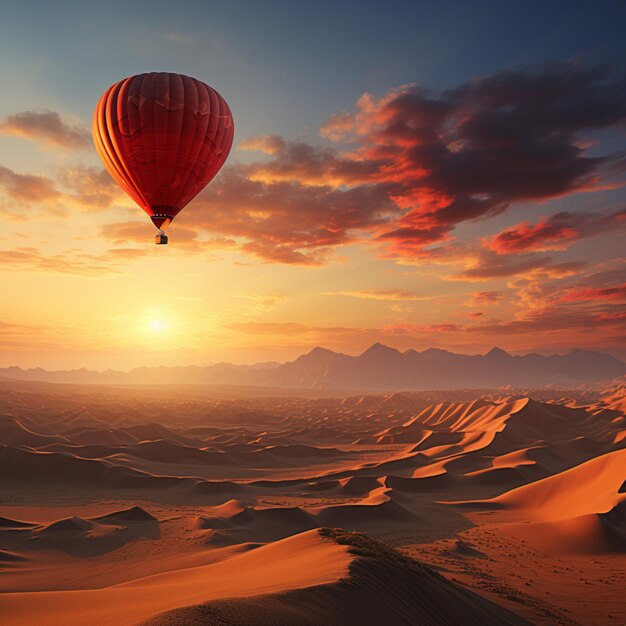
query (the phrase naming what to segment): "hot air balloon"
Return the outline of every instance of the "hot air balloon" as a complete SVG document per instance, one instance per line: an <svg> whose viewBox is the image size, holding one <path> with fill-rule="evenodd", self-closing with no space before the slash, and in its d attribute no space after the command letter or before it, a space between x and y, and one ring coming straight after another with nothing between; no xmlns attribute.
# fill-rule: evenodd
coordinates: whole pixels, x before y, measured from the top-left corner
<svg viewBox="0 0 626 626"><path fill-rule="evenodd" d="M164 230L176 216L216 175L226 160L232 145L234 130L232 114L225 100L215 89L196 79L176 73L151 72L129 77L114 84L102 95L94 111L92 130L96 149L106 168L119 185L150 217L159 232L156 238L156 244L167 244L167 239Z"/></svg>

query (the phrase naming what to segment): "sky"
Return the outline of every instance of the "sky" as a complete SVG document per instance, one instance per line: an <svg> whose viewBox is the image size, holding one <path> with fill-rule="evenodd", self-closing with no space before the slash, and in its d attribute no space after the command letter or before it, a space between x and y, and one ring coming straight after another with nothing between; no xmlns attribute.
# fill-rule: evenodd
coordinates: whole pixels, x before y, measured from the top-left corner
<svg viewBox="0 0 626 626"><path fill-rule="evenodd" d="M578 346L626 358L626 271L623 254L626 225L626 2L615 0L592 2L245 2L24 2L3 6L0 24L0 209L0 366L124 369L140 366L288 361L318 345L356 355L377 341L402 350L435 347L474 355L498 346L512 353L564 353ZM91 116L101 93L121 78L148 71L178 72L200 79L219 91L234 112L235 138L230 156L218 176L185 208L169 228L170 245L154 246L151 220L123 193L102 166L91 139Z"/></svg>

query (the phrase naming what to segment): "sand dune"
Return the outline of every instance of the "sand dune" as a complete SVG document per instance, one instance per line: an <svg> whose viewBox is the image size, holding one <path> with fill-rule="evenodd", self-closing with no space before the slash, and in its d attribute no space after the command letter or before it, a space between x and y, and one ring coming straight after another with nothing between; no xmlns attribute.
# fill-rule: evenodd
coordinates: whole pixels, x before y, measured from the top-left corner
<svg viewBox="0 0 626 626"><path fill-rule="evenodd" d="M0 417L0 441L6 445L24 445L34 447L60 442L67 443L68 441L65 437L54 435L49 435L37 433L30 429L17 419L8 417Z"/></svg>
<svg viewBox="0 0 626 626"><path fill-rule="evenodd" d="M0 569L8 566L12 563L26 561L27 559L26 557L16 553L4 550L0 550Z"/></svg>
<svg viewBox="0 0 626 626"><path fill-rule="evenodd" d="M0 516L0 528L5 529L27 528L37 525L28 522L24 522L6 518Z"/></svg>
<svg viewBox="0 0 626 626"><path fill-rule="evenodd" d="M87 532L92 529L93 525L89 521L76 516L73 517L57 521L50 524L41 529L41 533L50 534L74 532L80 532L82 533Z"/></svg>
<svg viewBox="0 0 626 626"><path fill-rule="evenodd" d="M546 521L564 519L594 513L604 513L609 511L619 502L626 499L626 494L618 493L626 480L626 449L600 456L564 472L518 488L493 499L491 502L508 509L523 510L526 518Z"/></svg>
<svg viewBox="0 0 626 626"><path fill-rule="evenodd" d="M247 392L243 396L203 389L106 388L21 384L10 390L0 386L0 504L0 566L2 572L0 612L16 623L49 624L84 623L131 624L174 609L154 623L207 623L207 615L224 622L335 623L413 623L416 613L424 623L522 623L518 617L388 553L364 557L354 545L341 544L341 532L322 539L314 529L329 526L365 532L436 563L447 578L453 577L534 624L571 623L577 611L584 622L619 626L626 621L616 590L625 566L626 426L622 386L568 393L545 389L519 394L511 390L402 393L344 397L301 397ZM597 566L594 602L611 606L594 622L578 599L593 597L576 584ZM549 578L537 585L537 570L553 574L558 593Z"/></svg>
<svg viewBox="0 0 626 626"><path fill-rule="evenodd" d="M363 623L399 623L421 614L424 624L439 624L461 619L467 624L523 624L523 620L480 597L460 589L423 566L364 538L322 537L315 529L226 560L220 563L151 576L126 584L104 589L75 592L44 592L0 595L0 611L10 623L39 623L51 626L76 622L87 624L133 624L162 611L178 611L150 620L154 624L215 623L214 618L252 624L276 622L285 623L297 618L297 623L348 623L356 618ZM180 609L192 603L211 601L215 602L195 609ZM221 598L242 598L227 601Z"/></svg>
<svg viewBox="0 0 626 626"><path fill-rule="evenodd" d="M98 487L124 487L143 486L166 487L181 480L176 478L158 477L141 471L114 465L104 460L87 460L67 454L39 452L30 450L8 447L0 444L0 485L11 485L27 483L34 484L52 483L69 485L80 484L92 484Z"/></svg>
<svg viewBox="0 0 626 626"><path fill-rule="evenodd" d="M155 517L140 507L134 506L128 509L116 511L93 519L101 523L110 523L147 522L152 522L159 521Z"/></svg>
<svg viewBox="0 0 626 626"><path fill-rule="evenodd" d="M232 558L220 563L151 576L125 584L98 590L59 592L9 593L0 595L0 612L9 623L33 624L37 623L49 626L64 626L70 623L97 625L132 624L161 612L216 598L252 596L334 582L345 576L351 559L345 547L320 537L316 531L310 531Z"/></svg>
<svg viewBox="0 0 626 626"><path fill-rule="evenodd" d="M604 535L611 551L615 550L617 551L626 552L626 499L623 499L609 511L598 515L600 521L603 526Z"/></svg>
<svg viewBox="0 0 626 626"><path fill-rule="evenodd" d="M198 606L175 610L144 622L144 626L163 626L225 624L255 625L260 624L327 624L332 625L357 624L403 624L418 623L427 626L438 626L442 624L497 625L527 624L527 622L478 596L457 587L431 570L364 536L352 536L334 531L324 531L324 535L331 537L346 545L352 553L347 577L333 582L297 590L238 599L216 600Z"/></svg>

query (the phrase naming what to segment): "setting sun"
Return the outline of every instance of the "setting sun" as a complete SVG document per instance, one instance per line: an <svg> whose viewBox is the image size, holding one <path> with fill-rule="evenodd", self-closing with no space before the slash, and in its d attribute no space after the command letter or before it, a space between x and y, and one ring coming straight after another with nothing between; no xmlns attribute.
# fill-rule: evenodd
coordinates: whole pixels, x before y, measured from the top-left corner
<svg viewBox="0 0 626 626"><path fill-rule="evenodd" d="M149 325L151 330L156 331L158 331L164 329L164 323L160 320L156 319L152 319L154 320L151 320Z"/></svg>

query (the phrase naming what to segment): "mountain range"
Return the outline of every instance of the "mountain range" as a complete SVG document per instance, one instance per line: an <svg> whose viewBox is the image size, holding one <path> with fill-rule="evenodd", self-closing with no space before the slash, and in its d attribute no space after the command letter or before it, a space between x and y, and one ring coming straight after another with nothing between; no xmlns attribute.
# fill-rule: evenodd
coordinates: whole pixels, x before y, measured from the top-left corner
<svg viewBox="0 0 626 626"><path fill-rule="evenodd" d="M531 387L555 386L564 388L605 381L626 375L626 364L613 356L598 352L575 349L566 354L545 356L540 354L512 355L496 347L482 355L466 355L433 348L421 352L411 349L404 352L376 343L360 355L352 356L318 347L290 362L282 363L270 362L253 365L237 365L221 363L206 366L140 367L127 372L110 370L100 372L85 369L50 371L41 368L25 369L14 366L0 369L0 377L7 379L90 384L227 384L326 390L397 391L437 390L466 388Z"/></svg>

